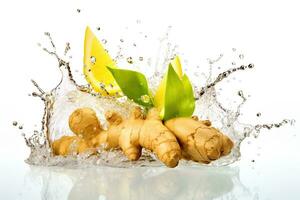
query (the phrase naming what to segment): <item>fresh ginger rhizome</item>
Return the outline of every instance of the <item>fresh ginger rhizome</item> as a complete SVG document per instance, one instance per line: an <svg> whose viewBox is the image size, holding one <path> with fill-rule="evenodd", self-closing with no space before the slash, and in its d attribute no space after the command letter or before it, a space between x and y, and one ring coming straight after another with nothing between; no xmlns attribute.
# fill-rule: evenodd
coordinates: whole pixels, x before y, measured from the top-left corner
<svg viewBox="0 0 300 200"><path fill-rule="evenodd" d="M207 163L229 154L233 146L233 142L225 135L221 133L218 129L212 127L210 121L206 120L200 120L196 117L180 117L171 119L164 122L160 119L158 110L154 107L148 111L147 116L144 116L140 107L136 107L132 112L128 119L123 119L117 112L108 112L104 115L111 126L106 130L103 129L94 111L89 108L79 108L72 113L69 118L69 127L74 132L75 136L64 136L52 143L52 148L55 155L61 155L65 156L74 153L81 153L90 150L94 150L96 154L96 148L105 143L107 149L116 148L120 148L128 159L133 161L138 160L141 155L143 147L153 152L159 160L169 167L176 167L180 159L192 160L196 162Z"/></svg>

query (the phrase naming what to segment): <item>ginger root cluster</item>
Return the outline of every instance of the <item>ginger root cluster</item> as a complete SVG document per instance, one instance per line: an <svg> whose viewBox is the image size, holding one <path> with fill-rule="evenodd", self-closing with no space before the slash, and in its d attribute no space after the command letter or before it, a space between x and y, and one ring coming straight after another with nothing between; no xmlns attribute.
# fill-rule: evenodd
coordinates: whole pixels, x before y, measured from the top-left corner
<svg viewBox="0 0 300 200"><path fill-rule="evenodd" d="M84 152L88 150L94 150L104 143L107 149L116 148L120 148L129 160L138 160L141 155L142 148L145 148L153 152L160 161L169 167L176 167L180 159L192 160L196 162L207 163L229 154L233 147L233 143L229 137L223 134L217 129L211 126L210 120L200 120L196 117L183 117L171 119L163 123L160 119L158 111L154 108L150 109L145 117L140 108L136 107L132 112L128 119L123 119L117 112L107 112L105 115L110 127L106 130L103 129L94 111L90 108L79 108L72 113L69 118L69 126L75 136L64 136L52 143L52 147L54 155L61 155L65 156L71 154L76 154Z"/></svg>

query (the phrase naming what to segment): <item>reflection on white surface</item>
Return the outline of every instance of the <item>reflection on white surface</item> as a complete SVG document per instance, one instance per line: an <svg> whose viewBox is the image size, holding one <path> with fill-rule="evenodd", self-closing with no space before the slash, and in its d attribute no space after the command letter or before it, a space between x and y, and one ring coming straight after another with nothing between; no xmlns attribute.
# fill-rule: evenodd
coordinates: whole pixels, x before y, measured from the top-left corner
<svg viewBox="0 0 300 200"><path fill-rule="evenodd" d="M187 200L192 199L241 199L253 199L253 194L240 182L239 175L239 168L226 167L218 168L207 168L203 167L191 168L178 168L174 169L160 168L132 168L128 169L118 168L110 168L106 167L100 168L70 169L53 167L49 168L43 167L32 167L25 177L24 187L20 197L23 199L31 199L35 196L41 199L66 199L70 200L85 199L93 200L98 199L105 200L134 199L132 200L145 199L183 199Z"/></svg>

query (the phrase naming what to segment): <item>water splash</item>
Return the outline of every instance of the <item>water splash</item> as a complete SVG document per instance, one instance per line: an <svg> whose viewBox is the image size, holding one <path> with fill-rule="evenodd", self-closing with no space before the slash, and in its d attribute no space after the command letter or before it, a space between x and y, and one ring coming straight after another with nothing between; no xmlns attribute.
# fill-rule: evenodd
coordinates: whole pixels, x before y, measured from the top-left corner
<svg viewBox="0 0 300 200"><path fill-rule="evenodd" d="M49 32L45 32L45 36L50 40L52 50L43 47L43 50L57 59L62 78L58 85L48 92L45 92L33 79L32 82L38 91L32 93L32 96L40 98L44 103L44 112L41 131L35 131L31 137L27 138L24 136L27 146L31 148L31 153L26 162L33 165L77 166L96 165L105 165L119 167L160 166L162 165L150 151L143 150L142 157L137 161L129 161L120 150L114 149L107 151L102 145L97 149L97 153L87 152L79 155L57 156L53 156L50 146L50 143L64 135L73 135L68 126L68 118L73 111L77 108L84 107L89 107L95 110L100 121L104 128L108 127L104 114L107 111L115 111L119 113L124 117L128 117L131 110L137 105L125 97L105 97L93 92L89 85L78 85L73 78L69 62L59 57L56 51L56 47ZM240 159L240 146L242 142L246 137L253 136L257 137L262 129L267 129L278 128L286 124L293 124L294 120L284 119L281 123L262 124L252 125L239 122L240 110L247 100L243 91L239 90L237 94L241 100L240 104L234 108L227 108L220 103L218 94L215 87L233 74L239 71L249 70L254 68L253 64L242 65L226 70L214 77L212 67L224 57L222 53L215 59L208 59L209 70L206 79L206 84L203 88L195 84L195 89L196 109L194 114L198 116L202 119L208 119L212 121L213 125L231 138L235 144L232 152L228 155L210 163L209 165L218 166L227 165ZM168 38L169 32L170 26L167 32L160 40L160 45L156 59L141 57L140 61L146 60L149 65L154 61L156 67L153 73L145 73L148 77L150 89L154 92L161 80L168 62L175 56L177 46L171 44ZM198 166L201 164L195 162L182 160L179 165ZM70 49L70 43L67 43L64 52L65 57ZM122 49L119 45L119 52L115 60L122 58ZM130 64L134 63L132 57L127 57L127 62ZM241 54L238 59L243 59L245 55ZM97 62L95 59L91 58L91 62ZM147 101L148 97L143 97ZM197 74L196 79L200 77Z"/></svg>

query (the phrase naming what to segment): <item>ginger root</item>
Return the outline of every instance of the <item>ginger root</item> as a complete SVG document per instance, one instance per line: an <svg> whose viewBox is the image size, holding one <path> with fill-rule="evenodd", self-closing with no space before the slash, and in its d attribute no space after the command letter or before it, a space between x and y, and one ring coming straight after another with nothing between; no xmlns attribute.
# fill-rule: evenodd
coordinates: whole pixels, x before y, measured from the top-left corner
<svg viewBox="0 0 300 200"><path fill-rule="evenodd" d="M107 112L105 116L109 124L108 130L103 130L95 112L89 108L81 108L74 111L69 118L69 124L70 128L77 136L64 136L51 144L55 155L66 155L72 153L80 153L90 149L94 149L98 147L102 144L106 144L106 149L117 148L121 148L129 160L139 160L142 148L153 151L160 161L169 167L176 167L182 155L186 159L204 163L208 163L230 153L234 143L225 135L218 130L212 127L209 120L200 121L197 117L187 118L175 118L167 121L163 124L159 117L159 112L154 108L149 110L145 119L139 106L132 111L131 116L127 119L123 119L117 112ZM72 149L70 144L74 144Z"/></svg>
<svg viewBox="0 0 300 200"><path fill-rule="evenodd" d="M65 156L73 153L77 154L85 152L92 147L89 146L89 143L83 139L77 136L64 136L57 140L56 140L52 143L52 147L54 155L61 155Z"/></svg>
<svg viewBox="0 0 300 200"><path fill-rule="evenodd" d="M65 156L69 154L76 153L82 153L90 149L92 150L98 146L98 144L94 142L93 138L97 136L103 130L95 112L89 108L81 108L76 110L70 115L69 120L69 126L73 133L75 133L75 136L64 136L59 139L54 141L52 144L53 153L56 155L61 155Z"/></svg>
<svg viewBox="0 0 300 200"><path fill-rule="evenodd" d="M141 109L137 106L130 115L129 119L123 120L121 116L114 112L110 112L106 113L106 118L110 125L109 129L100 133L96 138L98 144L107 143L108 148L113 148L120 147L129 160L138 160L141 155L142 147L147 149L153 151L160 161L162 161L165 165L169 167L173 167L177 166L179 161L181 157L181 150L176 138L163 124L159 117L159 113L155 109L151 109L148 114L145 120L144 118Z"/></svg>
<svg viewBox="0 0 300 200"><path fill-rule="evenodd" d="M160 160L169 167L176 167L181 157L181 150L176 138L163 124L159 118L159 114L155 109L151 109L148 114L146 119L144 119L141 109L137 107L132 113L129 119L123 120L121 116L114 112L107 112L105 116L110 125L108 130L102 130L100 123L96 116L95 112L91 109L87 108L76 109L71 115L69 119L69 124L70 128L77 136L65 136L55 141L52 145L53 151L55 155L65 155L70 154L73 150L76 153L80 153L88 149L97 147L102 144L106 143L108 148L121 148L129 160L138 160L141 155L142 147L143 147L154 152L158 158ZM75 143L76 148L70 149L71 142Z"/></svg>
<svg viewBox="0 0 300 200"><path fill-rule="evenodd" d="M191 118L177 118L171 119L165 122L166 127L175 134L181 145L183 153L184 159L192 160L197 162L208 163L221 157L229 154L234 145L230 138L220 132L220 131L213 127L211 127L211 122L207 120L200 121L196 116Z"/></svg>

